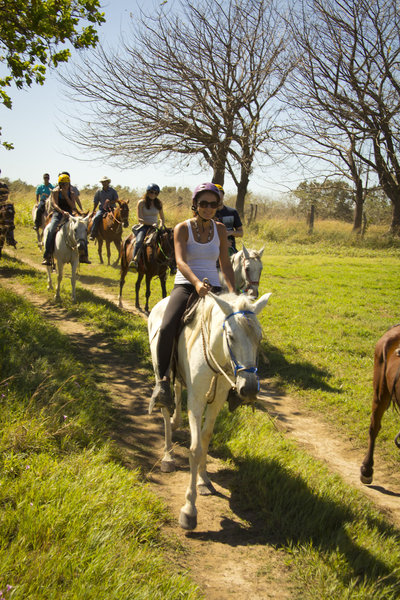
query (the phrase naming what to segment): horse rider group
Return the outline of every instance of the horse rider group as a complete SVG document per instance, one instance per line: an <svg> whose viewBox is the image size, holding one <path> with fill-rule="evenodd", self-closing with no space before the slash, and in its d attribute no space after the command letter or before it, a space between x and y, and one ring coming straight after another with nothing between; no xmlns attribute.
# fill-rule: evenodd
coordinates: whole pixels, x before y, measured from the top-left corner
<svg viewBox="0 0 400 600"><path fill-rule="evenodd" d="M177 224L174 229L174 240L177 274L161 326L157 351L158 377L151 397L150 411L155 407L166 407L172 412L173 406L170 378L170 368L175 336L190 296L203 297L211 290L217 293L222 291L217 266L221 269L229 291L236 291L230 255L237 252L235 238L243 236L243 227L239 215L235 209L224 205L224 191L222 186L208 182L196 186L192 196L193 217ZM53 211L48 228L42 265L50 265L56 233L63 220L76 211L82 210L78 190L71 184L69 172L61 172L58 177L58 185L53 187L47 172L43 177L43 183L36 188L37 213L34 228L39 226L46 200L50 195ZM165 227L165 219L162 202L158 197L160 188L156 183L149 184L144 195L137 203L138 225L134 226L135 242L132 260L129 266L134 270L138 270L138 257L146 236L151 228ZM95 193L93 204L94 217L89 239L95 239L101 220L107 211L113 210L118 200L118 193L110 186L111 178L103 177L100 181L102 188ZM16 245L13 235L14 225L5 218L8 196L8 186L0 182L0 253L5 240L12 245ZM227 397L234 408L240 404L240 400ZM80 262L91 264L87 255L80 258Z"/></svg>

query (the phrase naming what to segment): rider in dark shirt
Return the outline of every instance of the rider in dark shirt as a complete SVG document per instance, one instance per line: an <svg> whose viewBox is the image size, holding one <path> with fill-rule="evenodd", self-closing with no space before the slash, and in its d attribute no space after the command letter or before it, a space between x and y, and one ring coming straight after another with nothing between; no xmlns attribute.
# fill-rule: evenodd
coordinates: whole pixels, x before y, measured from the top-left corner
<svg viewBox="0 0 400 600"><path fill-rule="evenodd" d="M227 206L223 204L224 198L224 190L219 184L215 184L220 193L222 205L216 214L216 220L223 223L228 231L229 253L230 256L238 251L236 247L236 243L235 241L236 237L243 237L243 226L238 211L234 208Z"/></svg>

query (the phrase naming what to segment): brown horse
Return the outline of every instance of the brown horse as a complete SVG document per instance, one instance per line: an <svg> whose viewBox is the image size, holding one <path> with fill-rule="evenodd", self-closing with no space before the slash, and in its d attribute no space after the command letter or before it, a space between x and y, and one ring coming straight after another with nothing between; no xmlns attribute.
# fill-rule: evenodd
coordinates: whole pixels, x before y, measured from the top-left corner
<svg viewBox="0 0 400 600"><path fill-rule="evenodd" d="M146 275L146 297L145 312L149 314L149 298L151 294L150 287L151 279L156 276L160 278L162 294L163 299L167 295L166 288L167 273L169 268L173 273L176 269L173 235L173 229L167 228L156 230L153 243L146 243L149 238L153 238L154 229L150 229L139 253L138 260L138 275L135 286L136 296L135 306L140 310L139 296L139 292L142 279ZM120 282L119 305L122 309L122 291L130 263L132 259L135 240L134 234L130 234L123 244L121 252L121 267Z"/></svg>
<svg viewBox="0 0 400 600"><path fill-rule="evenodd" d="M98 251L100 262L103 265L102 251L103 241L106 244L108 265L110 265L111 252L110 245L113 242L118 251L118 256L116 260L113 264L115 267L118 263L120 258L123 227L128 227L129 209L129 201L117 200L117 205L114 210L106 213L101 221L98 229L96 238L98 242ZM89 234L91 229L93 221L94 213L92 213L89 224Z"/></svg>
<svg viewBox="0 0 400 600"><path fill-rule="evenodd" d="M369 430L369 442L368 449L361 466L361 482L367 484L372 483L373 477L373 456L376 438L381 428L381 421L384 413L392 402L395 408L400 409L400 324L388 330L378 341L375 348L373 382L373 398L371 418ZM396 445L400 448L400 431L395 438Z"/></svg>

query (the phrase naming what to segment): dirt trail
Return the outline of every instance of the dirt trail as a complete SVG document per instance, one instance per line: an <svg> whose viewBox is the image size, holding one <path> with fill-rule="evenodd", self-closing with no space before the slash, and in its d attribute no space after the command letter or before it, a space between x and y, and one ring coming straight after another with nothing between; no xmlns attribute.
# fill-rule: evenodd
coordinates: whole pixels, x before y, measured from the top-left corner
<svg viewBox="0 0 400 600"><path fill-rule="evenodd" d="M112 355L102 335L90 331L82 324L67 317L66 311L51 301L29 291L29 300L47 315L50 321L71 338L79 352L96 364L103 384L119 409L120 417L116 438L126 452L127 460L139 460L155 492L164 498L175 519L169 530L186 548L183 558L179 558L180 566L189 572L208 600L219 600L275 599L284 600L292 597L288 574L283 555L258 533L257 515L242 515L230 493L231 472L218 460L210 456L209 471L219 495L198 498L198 527L195 532L187 533L179 528L177 520L188 481L187 432L178 432L176 449L178 469L174 474L161 474L159 467L163 444L163 425L160 413L150 416L146 412L153 381L136 374L129 359L124 365ZM268 383L264 382L259 397L261 410L267 410L281 432L297 441L307 452L326 463L332 471L339 472L345 481L363 491L391 521L400 527L400 485L398 479L378 464L376 468L373 486L363 486L359 481L359 467L363 454L354 449L349 441L339 438L336 431L310 414L291 398L266 391ZM25 296L28 292L20 283L2 279L2 284ZM116 296L88 284L87 288L106 299L117 303ZM129 310L136 310L127 301L123 305ZM68 282L64 282L64 292L68 289Z"/></svg>

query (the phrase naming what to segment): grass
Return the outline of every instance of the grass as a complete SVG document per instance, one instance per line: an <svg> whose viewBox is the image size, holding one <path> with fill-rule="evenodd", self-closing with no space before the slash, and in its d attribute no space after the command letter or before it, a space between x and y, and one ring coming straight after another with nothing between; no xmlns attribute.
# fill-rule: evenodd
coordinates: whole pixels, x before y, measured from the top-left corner
<svg viewBox="0 0 400 600"><path fill-rule="evenodd" d="M272 384L297 397L302 404L336 426L339 435L351 439L355 447L366 447L372 391L372 365L374 344L389 326L398 322L398 283L399 243L377 227L371 228L363 240L353 236L347 224L317 223L315 233L309 237L305 224L277 220L246 227L245 244L254 249L265 245L261 290L274 292L260 319L264 333L263 348L270 362L260 365L262 375ZM248 523L248 538L285 550L299 597L310 599L393 600L400 596L399 531L390 526L366 498L274 430L267 414L243 408L232 415L225 408L218 419L212 449L225 459L227 468L233 471L232 510ZM107 494L107 477L96 482L104 467L114 485L109 497L121 497L117 483L126 491L126 479L135 476L124 471L107 440L110 405L102 396L101 411L97 414L96 386L89 379L84 388L91 391L82 404L82 412L74 413L81 403L71 402L71 413L59 408L73 395L75 381L80 382L81 366L70 366L58 375L45 397L57 399L44 407L39 401L39 391L49 385L43 374L47 373L53 361L39 356L39 349L50 344L44 327L44 342L32 332L28 335L26 362L18 348L13 351L18 369L6 373L11 385L25 385L22 403L7 396L7 406L15 406L15 427L2 424L10 451L7 455L7 487L10 482L24 490L16 499L1 503L15 511L40 473L43 494L53 481L59 487L51 465L67 472L72 489L76 489L77 471L90 490L87 495L65 505L56 493L51 501L38 496L38 505L53 506L65 513L72 502L78 513L92 502L102 505L96 494L100 488ZM78 304L71 305L68 286L64 281L62 305L68 313L107 335L116 352L134 352L139 369L150 370L146 329L141 318L123 312L78 285ZM150 524L150 533L144 534L152 550L166 547L160 531L165 514L152 527L153 514L160 514L157 500L150 501L150 514L111 519L109 527L92 529L84 539L111 538L114 544L106 545L102 556L88 552L87 565L97 573L104 568L110 597L115 581L106 565L116 561L115 553L127 551L118 547L128 522ZM392 440L398 429L398 417L388 410L377 443L376 460L398 467L399 457ZM16 277L40 293L47 294L44 277L17 261L12 252L0 265L2 277ZM100 284L117 294L119 271L99 264L92 250L93 265L82 267L80 281L94 285ZM29 564L38 553L45 562L57 546L59 534L47 538L42 531L38 551L30 537L23 553ZM17 254L39 263L31 229L19 227L15 235L21 243ZM23 314L30 310L28 304L19 306L15 297L13 335L30 330ZM50 582L56 590L60 579L67 577L62 597L81 597L71 595L72 578L65 575ZM175 597L161 594L156 585L148 597ZM160 298L160 291L153 285L152 306ZM65 548L74 548L74 536L65 537ZM129 576L121 572L121 585L129 585ZM19 559L16 553L9 561L10 571ZM140 476L128 488L141 487ZM91 589L90 574L81 583ZM107 523L107 515L100 513L99 523ZM43 453L47 467L41 470L40 459ZM3 588L14 578L1 578ZM184 598L196 593L190 585ZM16 536L19 528L14 524L10 529ZM86 570L79 562L78 574ZM103 428L95 425L99 416ZM67 379L74 372L78 379Z"/></svg>
<svg viewBox="0 0 400 600"><path fill-rule="evenodd" d="M142 481L139 469L128 471L123 467L120 453L109 439L115 416L110 398L98 386L96 372L87 363L77 359L68 338L43 319L32 305L0 287L1 374L0 399L0 583L1 597L46 599L53 598L73 599L124 598L198 598L197 588L162 556L172 549L162 533L162 526L170 519L164 506Z"/></svg>

